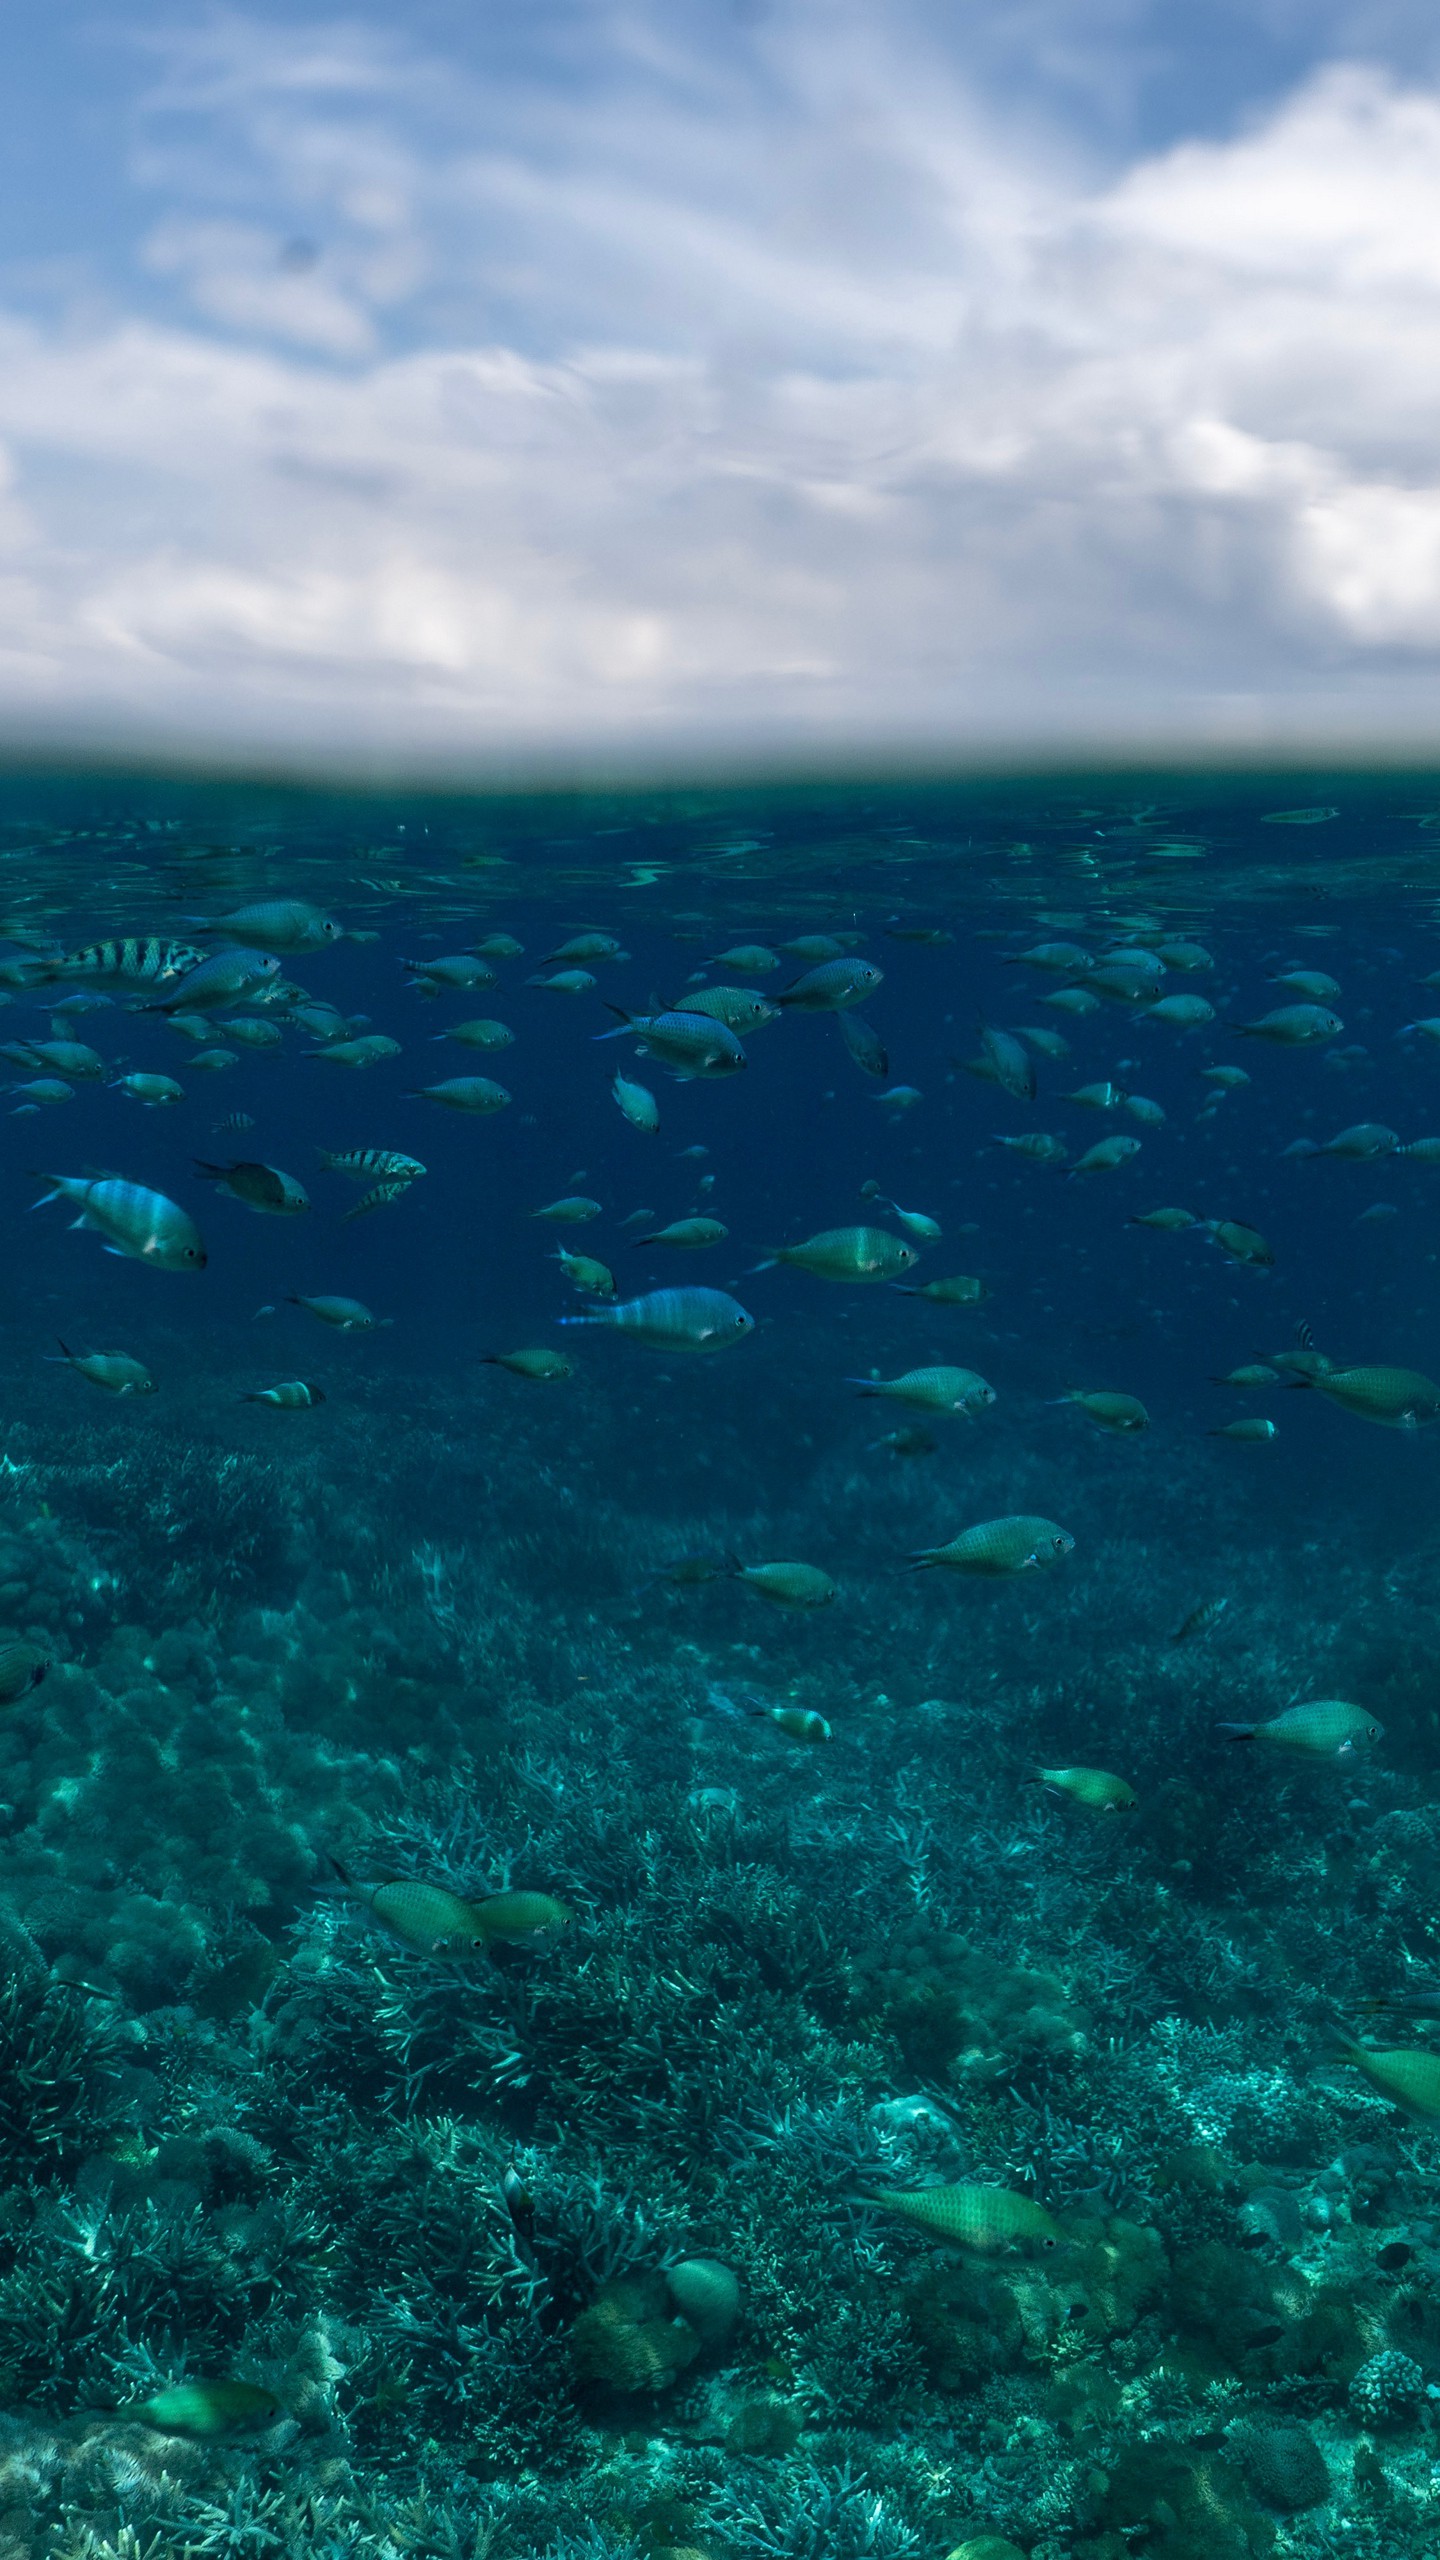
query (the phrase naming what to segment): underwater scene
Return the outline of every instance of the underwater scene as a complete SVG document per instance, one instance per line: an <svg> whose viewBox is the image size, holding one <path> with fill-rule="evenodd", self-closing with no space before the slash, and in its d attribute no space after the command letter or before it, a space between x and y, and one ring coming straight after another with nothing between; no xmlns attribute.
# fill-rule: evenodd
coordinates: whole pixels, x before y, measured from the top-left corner
<svg viewBox="0 0 1440 2560"><path fill-rule="evenodd" d="M6 1224L0 1507L0 2560L1404 2560L1440 2546L1440 1184L1440 776L1119 773L431 795L166 777L12 774L0 781L0 1181Z"/></svg>

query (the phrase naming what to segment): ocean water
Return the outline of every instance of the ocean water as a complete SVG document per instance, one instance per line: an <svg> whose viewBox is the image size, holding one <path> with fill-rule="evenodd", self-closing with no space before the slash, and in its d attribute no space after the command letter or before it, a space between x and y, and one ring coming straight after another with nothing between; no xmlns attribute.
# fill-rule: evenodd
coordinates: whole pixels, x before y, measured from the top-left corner
<svg viewBox="0 0 1440 2560"><path fill-rule="evenodd" d="M1440 2537L1440 1696L1439 1267L1440 778L1355 774L1045 775L440 798L121 775L0 780L5 1386L0 1471L0 2560L264 2560L265 2554L515 2560L1394 2560ZM711 986L768 998L722 1074L693 1013L649 1050L640 1023ZM187 1028L186 958L273 945ZM482 1075L506 1098L472 1114L418 1089ZM424 1167L387 1178L323 1159L375 1149ZM499 936L492 985L435 980ZM336 1062L331 1034L397 1044L366 1064ZM325 1323L303 1298L351 1299L376 1322ZM699 1245L645 1240L698 1217L725 1230ZM653 1129L617 1106L616 1074L651 1098ZM587 985L543 985L577 936ZM479 1017L514 1035L486 1049L452 1036Z"/></svg>

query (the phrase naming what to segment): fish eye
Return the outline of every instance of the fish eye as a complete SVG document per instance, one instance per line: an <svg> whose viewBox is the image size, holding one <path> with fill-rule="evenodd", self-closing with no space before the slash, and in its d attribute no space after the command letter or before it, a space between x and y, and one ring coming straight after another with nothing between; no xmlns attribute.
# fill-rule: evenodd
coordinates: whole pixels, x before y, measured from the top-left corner
<svg viewBox="0 0 1440 2560"><path fill-rule="evenodd" d="M1053 2251L1057 2245L1057 2241L1053 2236L1047 2235L1042 2240L1042 2249L1046 2252Z"/></svg>
<svg viewBox="0 0 1440 2560"><path fill-rule="evenodd" d="M1372 1724L1367 1729L1367 1737L1373 1741L1379 1738L1382 1729L1376 1724Z"/></svg>

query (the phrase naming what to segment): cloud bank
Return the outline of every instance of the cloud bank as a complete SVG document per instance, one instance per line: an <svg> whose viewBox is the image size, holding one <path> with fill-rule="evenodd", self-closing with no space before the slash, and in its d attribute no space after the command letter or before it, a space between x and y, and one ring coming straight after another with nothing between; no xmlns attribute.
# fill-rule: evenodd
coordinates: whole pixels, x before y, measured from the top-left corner
<svg viewBox="0 0 1440 2560"><path fill-rule="evenodd" d="M0 731L24 739L480 770L547 758L1067 751L1429 741L1440 696L1440 89L1358 61L1323 64L1244 130L1103 166L976 88L907 21L786 1L704 46L681 11L595 13L584 44L564 18L486 73L355 24L279 27L227 14L141 49L124 173L135 238L101 292L72 276L48 297L0 283Z"/></svg>

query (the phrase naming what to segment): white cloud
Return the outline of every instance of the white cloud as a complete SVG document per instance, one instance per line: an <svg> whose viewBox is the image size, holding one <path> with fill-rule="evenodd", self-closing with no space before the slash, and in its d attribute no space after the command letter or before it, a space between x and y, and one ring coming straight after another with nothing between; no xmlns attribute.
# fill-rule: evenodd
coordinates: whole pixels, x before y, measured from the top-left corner
<svg viewBox="0 0 1440 2560"><path fill-rule="evenodd" d="M797 3L762 22L742 62L686 52L667 18L618 18L607 94L522 65L482 101L458 74L338 28L276 36L229 17L167 57L138 171L166 200L144 254L174 307L79 328L0 319L0 431L15 460L0 526L0 717L90 734L484 762L543 747L1038 742L1410 734L1428 728L1440 638L1440 93L1333 67L1234 140L1191 143L1105 178L995 118L921 42L881 44L871 19Z"/></svg>

